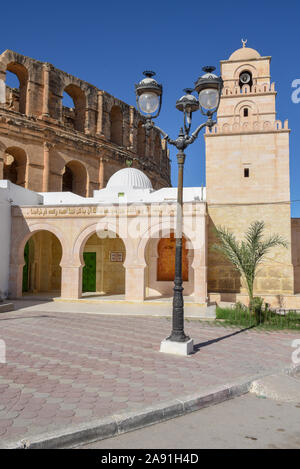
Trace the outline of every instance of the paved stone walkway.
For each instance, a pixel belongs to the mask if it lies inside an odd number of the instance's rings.
[[[241,379],[246,379],[265,373],[269,373],[291,366],[292,340],[300,338],[300,334],[289,332],[258,332],[254,330],[240,331],[236,329],[220,327],[197,321],[186,322],[186,331],[194,340],[197,350],[191,357],[179,357],[158,353],[160,341],[170,333],[171,321],[165,318],[110,316],[77,313],[32,311],[28,308],[19,312],[6,313],[0,316],[0,339],[5,340],[7,349],[7,364],[0,364],[0,441],[2,445],[78,424],[85,423],[118,413],[142,409],[151,405],[212,389],[218,385],[229,384]]]

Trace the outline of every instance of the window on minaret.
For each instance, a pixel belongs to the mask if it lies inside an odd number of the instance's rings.
[[[244,117],[248,117],[249,114],[248,109],[249,108],[244,108],[243,113]]]
[[[249,168],[244,168],[244,176],[245,178],[249,178],[250,173],[249,172]]]

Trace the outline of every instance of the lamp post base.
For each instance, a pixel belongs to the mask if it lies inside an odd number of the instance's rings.
[[[187,356],[193,353],[194,348],[194,344],[193,339],[189,339],[188,341],[184,342],[177,342],[166,339],[161,342],[160,351],[160,352],[178,355],[185,356]]]

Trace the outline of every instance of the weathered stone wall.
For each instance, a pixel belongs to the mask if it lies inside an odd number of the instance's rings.
[[[103,188],[112,173],[126,166],[129,160],[133,166],[142,170],[151,178],[154,188],[170,186],[170,161],[165,142],[161,142],[159,134],[155,131],[141,139],[143,119],[134,108],[90,84],[56,68],[52,65],[23,56],[7,49],[0,56],[0,79],[5,83],[7,69],[18,76],[20,84],[19,90],[7,87],[5,95],[0,97],[0,179],[2,179],[8,153],[13,157],[18,170],[21,164],[15,149],[21,149],[25,155],[25,176],[20,185],[35,191],[61,191],[63,186],[63,177],[66,165],[74,161],[79,162],[86,174],[87,185],[79,195],[90,196],[93,190]],[[74,103],[74,108],[63,107],[62,100],[64,91],[70,95]],[[140,143],[138,152],[138,140]]]
[[[260,266],[255,284],[255,292],[258,294],[264,293],[275,294],[292,294],[294,290],[293,279],[294,279],[293,266],[291,260],[291,229],[290,208],[289,204],[252,204],[254,205],[222,206],[216,206],[212,205],[208,206],[209,223],[208,232],[208,291],[213,292],[246,292],[245,286],[241,280],[240,276],[224,258],[217,253],[213,252],[212,246],[216,241],[214,233],[214,226],[223,226],[232,231],[239,240],[241,240],[250,223],[256,220],[264,220],[266,228],[265,233],[267,236],[278,232],[284,239],[288,241],[288,248],[279,247],[270,251],[264,263]]]
[[[292,232],[291,231],[292,251],[292,261],[294,269],[294,276],[295,280],[294,289],[296,294],[300,292],[300,218],[292,218],[291,222],[291,226]]]

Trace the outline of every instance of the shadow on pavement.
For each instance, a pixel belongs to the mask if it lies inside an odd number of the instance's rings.
[[[255,327],[253,324],[252,326],[239,330],[227,335],[221,337],[215,338],[217,339],[212,339],[208,341],[199,343],[194,345],[194,352],[192,353],[196,353],[202,348],[226,339],[242,333]]]
[[[45,315],[41,315],[27,316],[23,316],[19,315],[21,316],[6,318],[1,318],[0,316],[0,322],[5,321],[9,321],[23,319],[28,319],[45,318],[53,318],[53,316]]]

